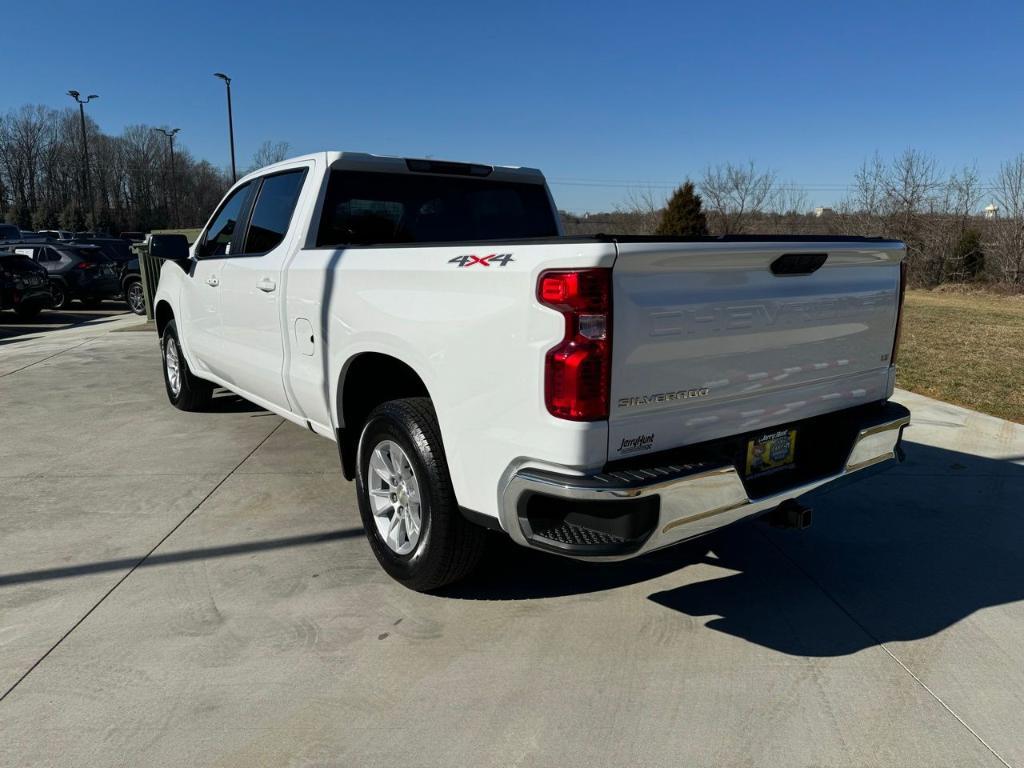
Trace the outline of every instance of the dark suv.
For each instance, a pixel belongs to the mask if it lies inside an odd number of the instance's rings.
[[[71,244],[93,245],[100,248],[103,253],[114,262],[115,268],[124,299],[134,313],[141,315],[145,314],[145,304],[138,258],[133,254],[130,241],[120,238],[115,238],[96,237],[74,239]]]
[[[34,317],[45,307],[49,306],[51,302],[48,275],[45,269],[25,255],[19,254],[8,248],[1,248],[0,253],[0,310],[12,309],[20,316],[26,318]]]
[[[53,309],[65,308],[71,300],[77,299],[86,304],[95,303],[105,299],[117,299],[121,293],[121,286],[117,274],[117,265],[96,246],[76,245],[52,241],[43,243],[23,243],[12,246],[13,251],[28,256],[46,269],[50,281]]]
[[[70,241],[69,245],[92,245],[98,247],[103,254],[119,265],[132,260],[134,256],[131,250],[131,243],[119,238],[94,237],[86,238],[77,237]]]

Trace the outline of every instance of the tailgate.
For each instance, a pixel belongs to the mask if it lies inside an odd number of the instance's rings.
[[[609,460],[762,429],[885,398],[890,394],[889,363],[897,318],[902,243],[887,241],[821,242],[621,242],[613,273],[613,328]]]

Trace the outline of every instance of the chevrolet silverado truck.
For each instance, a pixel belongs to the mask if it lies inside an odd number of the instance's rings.
[[[901,456],[900,443],[910,412],[891,401],[905,277],[902,242],[855,237],[565,237],[543,175],[535,169],[327,152],[285,161],[254,172],[233,185],[190,249],[182,235],[153,236],[151,254],[164,260],[154,303],[167,396],[179,410],[203,410],[217,385],[338,444],[342,473],[355,482],[360,513],[372,551],[388,574],[414,590],[435,590],[465,576],[479,562],[491,528],[527,547],[581,559],[618,561],[672,545],[751,516],[769,513],[792,527],[806,522],[798,497],[826,483]]]

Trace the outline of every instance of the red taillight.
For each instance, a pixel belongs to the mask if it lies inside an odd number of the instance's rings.
[[[565,318],[565,334],[563,340],[546,354],[545,379],[545,400],[548,411],[556,417],[578,421],[602,420],[608,418],[611,362],[611,290],[609,269],[598,268],[581,270],[543,272],[539,278],[537,294],[540,303],[561,312]]]
[[[900,283],[896,325],[893,346],[889,361],[891,366],[895,366],[900,341],[902,321],[902,316],[907,280],[907,263],[905,259],[900,262]]]
[[[78,269],[83,269],[83,270],[92,268],[96,266],[94,263],[88,262],[80,262],[76,265]]]

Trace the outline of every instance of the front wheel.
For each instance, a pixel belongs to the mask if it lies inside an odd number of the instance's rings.
[[[357,493],[362,521],[374,555],[387,573],[408,588],[419,591],[430,591],[450,584],[469,574],[480,562],[486,543],[486,531],[466,520],[460,513],[451,482],[435,413],[428,398],[409,398],[384,403],[371,413],[362,432],[358,449]]]
[[[173,406],[181,410],[188,411],[202,410],[211,400],[213,385],[191,373],[181,348],[175,322],[171,320],[166,326],[161,341],[164,380],[168,398]]]

